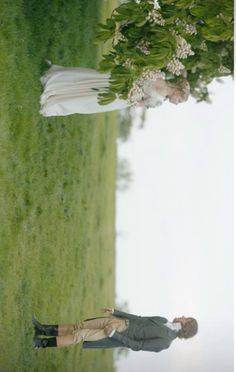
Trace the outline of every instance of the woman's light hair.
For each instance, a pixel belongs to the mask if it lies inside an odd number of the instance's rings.
[[[181,96],[185,102],[186,101],[187,101],[189,97],[190,91],[190,86],[187,80],[183,79],[185,80],[181,80],[178,84],[177,82],[176,88],[180,91]]]
[[[178,337],[181,338],[186,338],[184,339],[190,338],[196,335],[198,331],[198,324],[195,318],[189,318],[188,322],[187,322],[183,325],[181,329],[178,333]]]

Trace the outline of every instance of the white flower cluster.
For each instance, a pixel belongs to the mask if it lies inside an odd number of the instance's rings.
[[[160,12],[155,8],[151,11],[149,11],[148,16],[146,18],[148,21],[156,25],[164,26],[165,24],[165,20],[162,16]]]
[[[165,79],[165,73],[164,73],[159,70],[152,70],[146,69],[141,75],[133,84],[131,89],[130,90],[128,95],[128,99],[129,103],[133,106],[137,106],[140,101],[143,100],[145,95],[143,89],[145,84],[156,81],[158,79]]]
[[[185,32],[191,35],[195,35],[197,34],[197,30],[195,26],[196,25],[190,24],[186,24],[184,30]]]
[[[221,64],[218,70],[220,73],[225,74],[230,74],[231,72],[228,68]]]
[[[144,70],[139,79],[136,80],[136,84],[140,85],[138,86],[143,86],[144,84],[145,83],[151,81],[149,82],[153,82],[159,79],[165,79],[165,73],[159,70],[160,69],[151,70],[147,69],[145,70]]]
[[[199,48],[203,51],[208,51],[208,48],[206,44],[205,40],[203,40],[200,45]]]
[[[148,55],[150,54],[150,52],[148,48],[149,48],[150,43],[148,41],[142,40],[136,45],[136,48],[140,50],[143,54]]]
[[[113,45],[117,45],[120,41],[125,41],[128,39],[118,30],[116,30],[113,40]]]
[[[176,18],[175,23],[177,26],[180,25],[184,24],[183,23],[179,18]]]
[[[121,65],[129,69],[133,68],[132,67],[132,63],[133,64],[131,59],[129,58],[125,59],[127,60]]]
[[[149,3],[152,4],[153,4],[154,9],[160,8],[160,4],[159,6],[158,0],[149,0]],[[136,4],[140,4],[141,2],[141,0],[135,0]]]
[[[138,85],[134,83],[132,87],[129,92],[128,97],[128,101],[131,106],[137,106],[140,101],[142,101],[142,100],[144,96],[143,90]]]
[[[173,57],[171,61],[167,64],[167,70],[175,75],[179,76],[185,68],[183,64],[175,57]]]
[[[187,24],[186,22],[181,20],[178,18],[176,18],[175,23],[178,26],[182,26],[182,28],[183,32],[184,32],[191,35],[195,35],[197,34],[197,30],[195,25],[191,24]]]
[[[177,31],[173,30],[171,30],[171,32],[176,39],[177,46],[175,52],[175,53],[172,57],[171,61],[167,64],[167,70],[174,74],[178,76],[186,74],[185,67],[180,61],[179,59],[185,59],[195,54],[193,50],[191,48],[191,44],[188,43],[184,38],[179,35]],[[177,21],[181,22],[178,18]]]
[[[177,37],[176,35],[177,46],[176,51],[175,53],[177,58],[186,59],[187,57],[195,54],[194,51],[191,50],[191,45],[182,37],[178,35]]]
[[[160,6],[158,2],[158,0],[153,0],[153,5],[155,10],[156,9],[160,8]]]

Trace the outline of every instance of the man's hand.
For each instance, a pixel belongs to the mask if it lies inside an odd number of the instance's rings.
[[[115,330],[112,325],[109,325],[104,328],[104,332],[108,338],[110,336],[113,330]]]
[[[103,312],[111,315],[113,311],[113,308],[109,307],[106,307],[102,309]]]

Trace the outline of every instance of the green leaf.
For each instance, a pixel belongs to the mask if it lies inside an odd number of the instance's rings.
[[[102,41],[106,41],[114,37],[113,36],[114,34],[110,31],[98,31],[96,37],[97,40]]]
[[[112,102],[116,99],[116,94],[112,92],[109,91],[108,93],[103,93],[98,95],[98,100],[99,104],[104,105],[106,105]]]

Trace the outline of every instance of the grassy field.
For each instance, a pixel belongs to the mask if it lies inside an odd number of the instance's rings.
[[[61,0],[18,0],[12,1],[2,0],[0,12],[0,77],[1,81],[0,112],[0,319],[1,326],[0,345],[0,371],[10,372],[45,371],[82,371],[110,372],[113,368],[112,352],[108,350],[82,350],[80,345],[62,349],[33,350],[31,345],[33,333],[31,319],[33,311],[44,322],[60,323],[71,322],[100,314],[100,308],[114,304],[114,247],[115,235],[114,220],[115,210],[116,126],[116,114],[76,115],[65,117],[44,118],[39,115],[40,76],[45,70],[45,57],[54,63],[69,66],[96,67],[101,51],[93,43],[97,23],[109,14],[115,5],[115,0],[79,0],[75,1]]]

